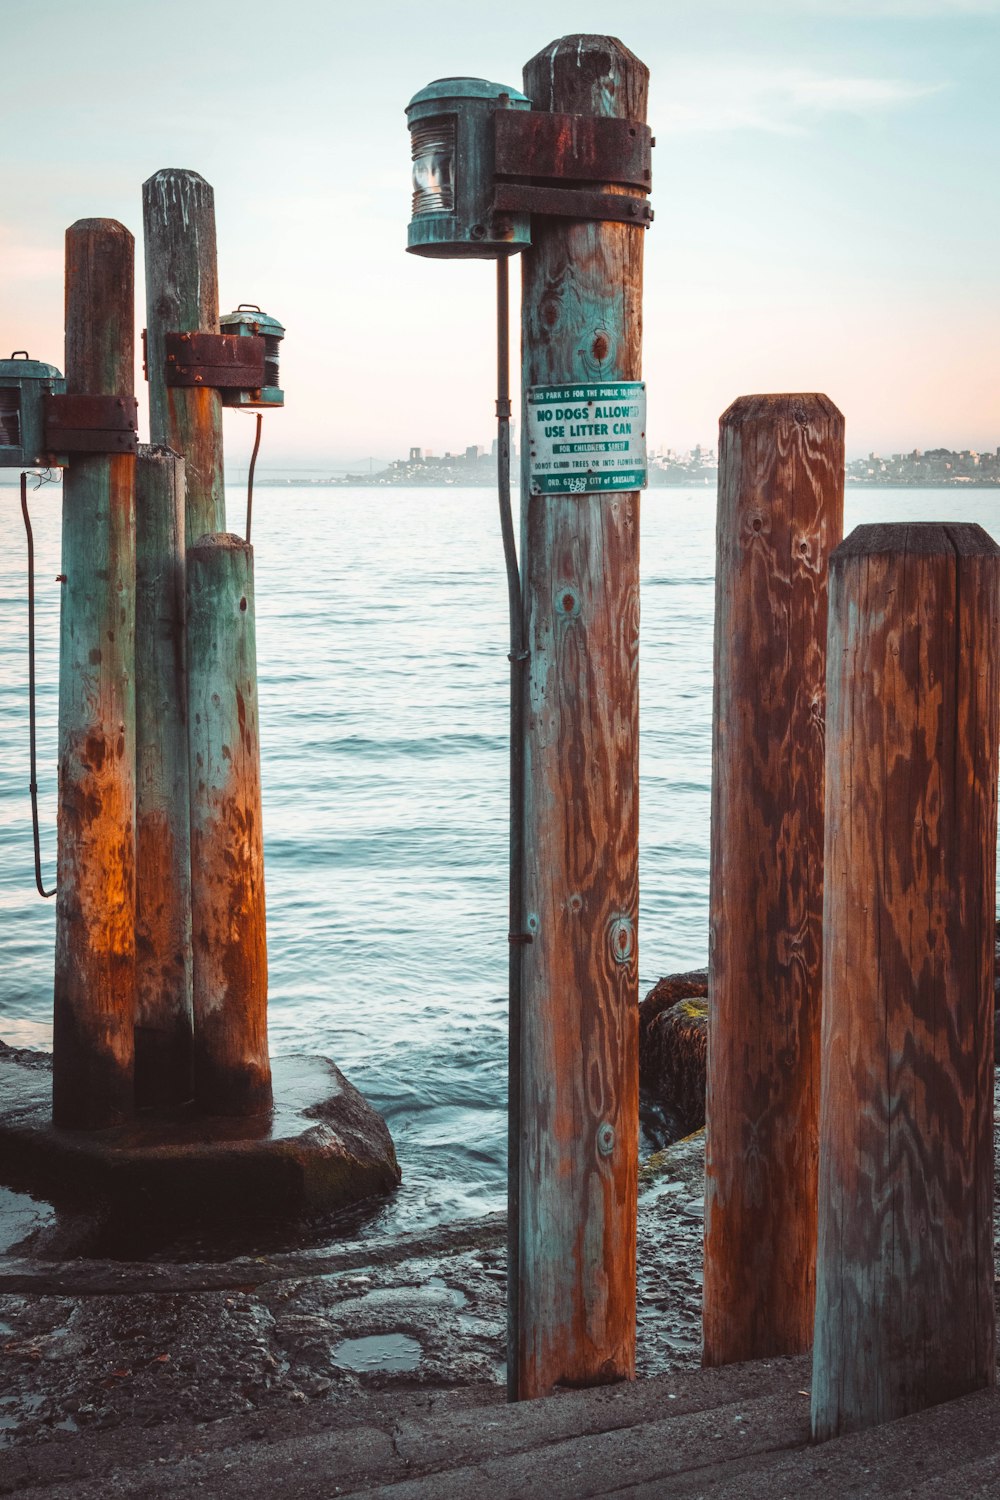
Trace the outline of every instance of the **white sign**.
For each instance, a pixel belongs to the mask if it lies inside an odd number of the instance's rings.
[[[646,439],[646,389],[644,381],[530,387],[527,394],[527,440],[529,448],[529,479],[531,494],[636,490],[647,486]]]

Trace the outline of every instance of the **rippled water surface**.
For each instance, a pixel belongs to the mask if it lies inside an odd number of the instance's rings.
[[[495,498],[490,490],[323,490],[290,487],[258,490],[254,510],[270,979],[270,1036],[274,1053],[306,1049],[330,1055],[388,1119],[404,1171],[404,1188],[382,1216],[380,1228],[410,1227],[502,1206],[505,1190],[507,731],[506,600]],[[665,972],[706,963],[715,491],[657,489],[642,500],[640,968],[643,991]],[[27,759],[25,548],[16,490],[2,488],[0,509],[0,1037],[40,1041],[48,1034],[55,904],[38,899],[33,886]],[[39,757],[44,869],[52,880],[54,859],[60,489],[52,485],[33,496],[38,592]],[[996,535],[1000,521],[1000,492],[862,491],[848,493],[847,529],[862,520],[977,519]],[[242,527],[243,496],[230,493],[230,524]]]

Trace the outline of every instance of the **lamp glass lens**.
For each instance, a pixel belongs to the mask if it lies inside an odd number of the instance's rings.
[[[424,214],[453,212],[455,205],[454,174],[456,124],[454,116],[443,116],[415,122],[411,130],[412,170],[412,184],[413,188],[412,213],[414,217]]]
[[[21,440],[20,415],[20,391],[16,388],[0,388],[0,446],[19,447]]]

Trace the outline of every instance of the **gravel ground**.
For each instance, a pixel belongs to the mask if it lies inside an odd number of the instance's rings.
[[[145,1263],[80,1259],[55,1261],[31,1254],[30,1238],[60,1243],[45,1226],[0,1257],[0,1446],[9,1450],[80,1431],[161,1430],[239,1419],[252,1438],[255,1420],[341,1421],[371,1401],[498,1403],[503,1400],[505,1345],[505,1228],[499,1215],[409,1239],[373,1240],[231,1260]],[[703,1132],[656,1153],[639,1173],[637,1374],[647,1376],[694,1370],[700,1363],[704,1157]]]
[[[241,1414],[300,1408],[304,1403],[355,1404],[368,1393],[437,1391],[478,1386],[484,1399],[502,1399],[505,1363],[505,1253],[503,1219],[495,1216],[407,1242],[366,1242],[327,1250],[226,1262],[146,1265],[78,1260],[54,1262],[24,1254],[32,1244],[12,1245],[0,1265],[0,1445],[29,1443],[82,1430],[181,1422],[204,1423]],[[638,1235],[638,1374],[647,1376],[699,1365],[702,1239],[703,1142],[700,1135],[662,1151],[642,1170]],[[44,1226],[33,1238],[52,1237]]]

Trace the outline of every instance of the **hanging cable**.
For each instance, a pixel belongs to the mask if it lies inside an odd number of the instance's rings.
[[[36,887],[40,896],[47,899],[56,894],[55,886],[52,890],[45,890],[42,880],[39,825],[36,753],[34,584],[34,553],[33,536],[27,504],[27,471],[20,474],[20,499],[27,540],[28,580],[28,644],[29,666],[29,703],[30,791],[32,814],[35,878]],[[40,477],[39,484],[46,482],[45,477]]]
[[[510,654],[509,933],[508,1156],[508,1239],[507,1252],[508,1338],[507,1379],[509,1400],[516,1400],[519,1332],[519,1234],[520,1206],[521,1066],[521,1029],[522,953],[532,937],[524,931],[523,894],[524,751],[524,669],[529,656],[525,643],[521,581],[515,541],[510,492],[511,441],[510,436],[511,409],[509,379],[509,261],[502,255],[497,261],[497,459],[499,508],[508,587]]]
[[[251,525],[254,475],[256,462],[261,440],[263,412],[254,412],[256,419],[256,426],[255,439],[248,472],[247,510],[246,519],[245,539],[249,544],[251,536]]]

